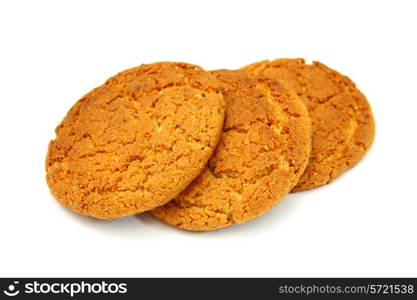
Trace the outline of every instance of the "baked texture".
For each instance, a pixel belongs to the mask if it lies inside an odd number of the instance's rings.
[[[104,84],[85,95],[72,107],[62,122],[56,129],[56,139],[50,142],[46,161],[47,181],[53,195],[66,207],[80,214],[103,219],[111,219],[136,214],[164,204],[179,194],[203,169],[217,144],[223,125],[225,104],[215,76],[197,66],[184,63],[161,62],[141,66],[126,70],[107,80]]]
[[[237,223],[242,223],[255,218],[269,210],[285,196],[298,181],[307,164],[311,146],[311,132],[310,121],[305,107],[299,98],[274,80],[263,76],[251,78],[244,72],[222,70],[213,72],[218,79],[226,102],[226,116],[222,134],[215,151],[201,175],[181,194],[166,205],[153,209],[152,213],[155,217],[168,224],[187,230],[204,231],[219,229]]]
[[[313,135],[312,140],[312,150],[309,164],[300,180],[293,190],[295,192],[315,188],[329,183],[361,160],[373,142],[375,131],[375,125],[373,115],[368,101],[349,78],[331,69],[318,61],[307,65],[303,59],[279,59],[272,61],[262,61],[242,68],[253,76],[262,74],[278,80],[285,86],[296,92],[300,96],[307,108],[312,122]]]

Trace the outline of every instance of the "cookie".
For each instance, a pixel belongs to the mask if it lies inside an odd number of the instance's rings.
[[[370,106],[365,97],[350,79],[331,69],[318,61],[307,65],[303,59],[278,59],[273,61],[264,61],[252,64],[242,69],[254,76],[261,74],[274,78],[295,92],[300,96],[307,108],[312,122],[313,135],[312,140],[312,150],[309,164],[300,180],[293,190],[295,192],[315,188],[329,183],[361,160],[373,142],[375,131],[375,124]]]
[[[215,151],[201,175],[184,191],[177,197],[167,204],[152,210],[152,214],[163,222],[183,229],[199,231],[213,230],[254,219],[270,209],[282,199],[298,181],[307,164],[311,146],[311,132],[310,121],[305,107],[299,98],[274,80],[261,76],[251,78],[244,72],[222,70],[213,72],[218,79],[226,102],[226,116],[222,134]]]
[[[102,219],[111,219],[136,214],[164,204],[175,197],[193,181],[203,169],[215,148],[221,133],[223,124],[225,104],[215,76],[197,66],[184,63],[163,62],[145,65],[126,70],[107,80],[104,84],[85,95],[73,106],[56,130],[56,139],[50,142],[46,163],[47,181],[53,195],[66,207],[80,214]]]

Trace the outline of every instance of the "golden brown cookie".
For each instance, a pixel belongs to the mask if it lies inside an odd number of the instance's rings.
[[[268,76],[277,80],[294,91],[301,97],[307,108],[312,122],[313,135],[310,162],[299,182],[294,188],[293,192],[311,189],[329,183],[355,164],[361,159],[372,144],[375,132],[375,126],[371,109],[365,97],[350,79],[331,69],[318,61],[307,65],[303,59],[279,59],[272,61],[264,61],[252,64],[243,69],[255,76],[261,74]]]
[[[310,122],[306,109],[299,98],[274,80],[259,75],[253,79],[243,72],[222,70],[213,72],[218,78],[226,103],[226,115],[222,135],[214,153],[201,175],[183,192],[169,203],[152,211],[154,216],[166,223],[184,229],[200,231],[214,230],[237,223],[242,223],[257,217],[270,209],[282,199],[298,181],[307,164],[311,146],[311,131]]]
[[[88,93],[73,106],[56,130],[56,139],[50,143],[46,161],[47,181],[54,196],[65,206],[78,213],[103,219],[110,219],[136,214],[164,204],[179,194],[204,168],[216,145],[222,130],[225,104],[215,76],[197,66],[183,63],[162,62],[137,67],[124,71],[109,79],[101,86]]]

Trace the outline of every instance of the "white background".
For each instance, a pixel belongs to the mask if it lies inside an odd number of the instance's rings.
[[[416,164],[417,10],[416,1],[231,1],[152,1],[0,1],[0,234],[0,276],[360,276],[417,276],[417,215]],[[44,161],[49,140],[54,138],[54,129],[75,101],[110,76],[128,67],[163,60],[184,61],[200,65],[206,69],[237,68],[258,60],[279,57],[301,57],[318,60],[351,77],[368,97],[376,117],[377,135],[372,149],[360,164],[330,185],[315,190],[290,195],[274,209],[257,220],[214,232],[200,233],[181,231],[158,222],[148,214],[111,221],[101,221],[77,215],[61,207],[50,194],[45,181]]]

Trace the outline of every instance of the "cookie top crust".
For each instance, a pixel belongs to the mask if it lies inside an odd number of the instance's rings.
[[[199,231],[214,230],[253,219],[268,211],[288,193],[298,181],[308,162],[311,144],[311,132],[310,121],[305,107],[299,98],[274,80],[263,76],[251,78],[243,72],[223,70],[213,71],[218,80],[226,102],[226,116],[222,134],[215,151],[202,173],[189,187],[173,200],[165,205],[151,210],[154,216],[166,223],[183,229]]]
[[[307,107],[312,123],[313,135],[310,162],[299,182],[294,188],[293,192],[315,188],[329,183],[361,160],[373,142],[375,131],[375,123],[370,106],[366,98],[349,78],[329,68],[325,65],[316,61],[309,65],[302,59],[278,59],[273,61],[262,61],[242,68],[254,77],[260,74],[276,79],[299,95]]]
[[[197,66],[184,63],[163,62],[148,64],[126,70],[107,80],[104,84],[85,95],[72,107],[62,122],[56,129],[56,139],[50,142],[46,162],[47,182],[53,194],[63,205],[80,214],[103,219],[111,219],[136,214],[164,204],[176,196],[191,183],[202,170],[213,152],[221,133],[224,117],[225,103],[215,76]]]

